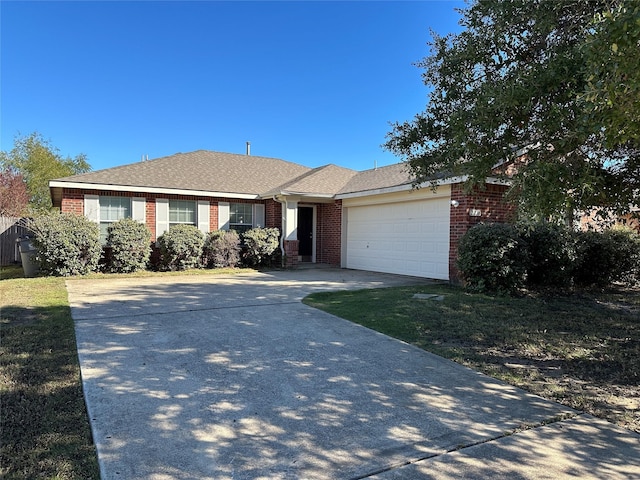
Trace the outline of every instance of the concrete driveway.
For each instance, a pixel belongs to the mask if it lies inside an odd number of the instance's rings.
[[[223,276],[190,276],[117,280],[69,280],[67,286],[75,324],[83,382],[103,479],[341,479],[478,478],[640,478],[640,436],[607,423],[529,394],[391,338],[303,305],[299,300],[313,291],[369,288],[425,282],[412,278],[336,269],[323,269]]]

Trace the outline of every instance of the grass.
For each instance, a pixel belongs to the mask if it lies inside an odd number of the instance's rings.
[[[610,421],[640,434],[640,290],[569,295],[533,295],[517,298],[469,294],[458,288],[445,285],[411,287],[311,294],[303,301],[307,304],[397,338],[541,396]],[[443,301],[412,299],[415,292],[443,295]]]
[[[96,452],[92,440],[82,389],[73,322],[70,313],[64,279],[55,277],[23,278],[23,270],[20,266],[2,267],[0,274],[0,325],[2,340],[0,347],[0,394],[2,401],[0,412],[0,478],[9,479],[39,478],[60,480],[73,479],[99,479]],[[148,277],[153,276],[231,274],[255,270],[247,269],[217,269],[213,270],[192,270],[185,272],[151,272],[145,271],[128,274],[93,274],[78,278]]]
[[[0,458],[0,477],[7,479],[39,478],[60,480],[69,479],[99,479],[96,453],[92,438],[82,391],[74,331],[63,278],[41,278],[23,279],[21,267],[3,267],[0,285],[0,325],[2,336],[0,351],[0,394],[2,398],[2,408],[0,412],[1,437]]]

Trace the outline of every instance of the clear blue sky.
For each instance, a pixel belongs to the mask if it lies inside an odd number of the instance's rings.
[[[139,161],[143,155],[153,158],[201,149],[244,154],[246,140],[251,142],[251,154],[280,158],[313,167],[330,163],[362,170],[400,161],[381,147],[391,122],[408,120],[425,107],[428,92],[421,79],[422,70],[413,64],[427,55],[431,29],[441,35],[460,30],[456,8],[465,6],[462,2],[442,1],[213,2],[151,2],[29,2],[1,1],[0,150],[11,150],[15,135],[38,131],[67,157],[85,153],[94,171]]]

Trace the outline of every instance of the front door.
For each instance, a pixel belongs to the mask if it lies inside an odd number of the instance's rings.
[[[311,262],[313,257],[313,207],[298,207],[298,231],[299,249],[298,253],[302,262]]]

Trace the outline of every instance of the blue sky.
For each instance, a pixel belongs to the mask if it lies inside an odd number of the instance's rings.
[[[246,141],[251,141],[251,154],[280,158],[312,167],[332,163],[359,171],[400,161],[380,147],[393,121],[406,121],[425,108],[428,92],[414,63],[427,56],[431,29],[441,35],[460,30],[456,9],[465,6],[461,1],[362,1],[152,2],[18,2],[0,2],[1,35],[0,82],[0,150],[11,150],[16,133],[25,135],[37,130],[67,157],[85,153],[94,171],[139,161],[143,155],[154,158],[201,149],[244,154]]]

